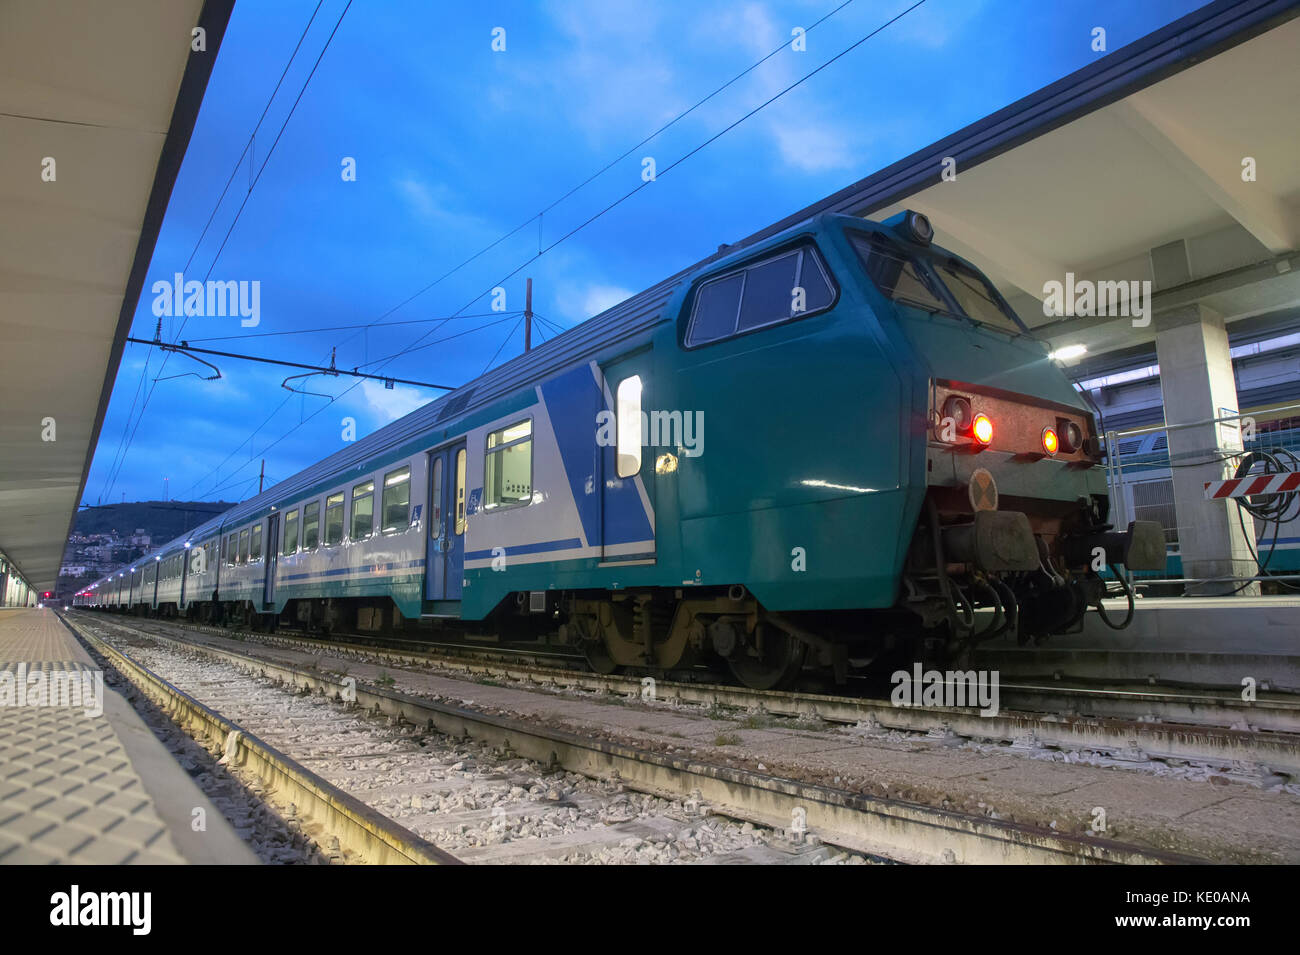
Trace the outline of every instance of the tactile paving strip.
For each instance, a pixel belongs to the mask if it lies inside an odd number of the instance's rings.
[[[89,658],[52,614],[33,613],[0,617],[0,721],[0,864],[43,864],[60,862],[92,864],[175,864],[184,862],[126,753],[110,719],[85,705],[49,705],[50,699],[20,702],[5,674],[43,674],[47,679],[57,671],[76,673],[95,670]]]

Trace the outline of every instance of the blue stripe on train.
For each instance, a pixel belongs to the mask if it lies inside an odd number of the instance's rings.
[[[423,567],[425,563],[425,559],[419,559],[403,562],[397,562],[353,568],[352,567],[340,568],[324,571],[290,575],[278,579],[282,582],[310,579],[318,579],[352,573],[399,570],[408,568]]]
[[[583,364],[542,384],[540,388],[588,546],[611,545],[650,540],[654,536],[634,480],[611,480],[601,495],[599,452],[605,451],[608,473],[614,474],[612,464],[614,448],[600,448],[595,443],[597,412],[607,409],[591,365]],[[605,513],[601,515],[602,495]]]
[[[504,552],[506,556],[538,553],[581,548],[583,543],[577,538],[563,540],[504,546]],[[465,560],[474,560],[490,558],[496,556],[491,549],[466,552]]]

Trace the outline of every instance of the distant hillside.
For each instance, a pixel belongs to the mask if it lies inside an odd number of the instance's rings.
[[[82,535],[116,533],[120,536],[130,536],[140,527],[150,535],[155,545],[165,542],[179,536],[234,505],[224,502],[141,501],[86,508],[78,513],[73,533]]]

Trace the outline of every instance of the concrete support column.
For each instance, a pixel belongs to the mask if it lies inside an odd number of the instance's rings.
[[[1239,427],[1235,421],[1217,425],[1208,421],[1238,413],[1237,393],[1223,317],[1197,303],[1156,315],[1156,343],[1169,452],[1183,575],[1188,578],[1250,577],[1257,573],[1257,565],[1249,550],[1247,532],[1253,545],[1254,523],[1249,514],[1238,515],[1238,505],[1231,500],[1211,501],[1204,498],[1204,483],[1226,478],[1230,467],[1219,459],[1225,451],[1239,451],[1242,447]],[[1166,288],[1185,283],[1190,277],[1185,244],[1180,241],[1150,251],[1156,288]],[[1241,586],[1240,580],[1186,585],[1187,594],[1227,594]],[[1236,592],[1241,595],[1259,595],[1259,584],[1253,583]]]

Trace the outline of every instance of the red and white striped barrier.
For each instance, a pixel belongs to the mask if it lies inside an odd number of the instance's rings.
[[[1205,499],[1238,498],[1259,495],[1268,495],[1300,490],[1300,472],[1282,472],[1270,474],[1205,483]]]

